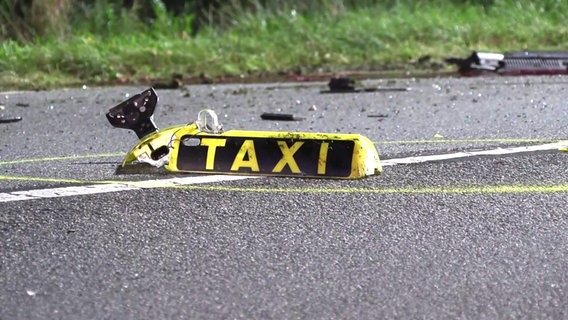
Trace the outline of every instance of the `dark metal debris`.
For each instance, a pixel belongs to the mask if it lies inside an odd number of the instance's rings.
[[[564,52],[559,51],[555,52],[539,51],[534,52],[524,51],[520,51],[501,53],[478,52],[474,51],[468,58],[449,58],[445,59],[446,63],[457,65],[459,74],[470,76],[480,75],[486,73],[494,73],[504,75],[541,75],[568,74],[568,51]]]
[[[264,113],[259,117],[264,120],[288,121],[300,121],[305,119],[302,117],[297,117],[292,114],[272,113]]]

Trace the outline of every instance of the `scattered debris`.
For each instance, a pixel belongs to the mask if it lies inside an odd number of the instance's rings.
[[[347,77],[335,77],[331,78],[328,84],[330,90],[324,90],[320,93],[346,93],[369,92],[379,92],[408,91],[408,88],[400,87],[385,87],[381,88],[377,87],[359,88],[356,88],[357,84],[355,80]]]
[[[180,74],[173,74],[170,80],[165,82],[160,82],[154,83],[152,87],[155,89],[178,89],[182,87],[183,87],[183,76]]]
[[[22,120],[22,117],[16,116],[18,117],[5,117],[2,115],[0,115],[0,123],[8,123],[17,122]]]
[[[465,76],[474,76],[492,73],[503,75],[541,75],[568,74],[568,51],[564,52],[542,51],[531,52],[527,51],[520,51],[501,53],[478,52],[473,51],[471,55],[465,59],[461,58],[449,58],[445,59],[446,63],[457,65],[459,73]]]
[[[209,75],[204,73],[200,73],[199,78],[200,80],[198,81],[202,84],[213,84],[216,82],[214,78],[213,77]]]
[[[262,113],[260,117],[264,120],[286,121],[301,121],[305,119],[302,117],[297,117],[292,114],[274,113]]]
[[[388,118],[388,115],[386,114],[371,114],[367,115],[367,117],[372,118],[379,118],[379,121],[381,121],[385,119],[386,118]]]
[[[434,136],[435,139],[441,139],[445,137],[442,135],[442,134],[436,133]]]
[[[355,91],[355,82],[353,79],[346,77],[336,77],[331,79],[330,80],[328,84],[328,85],[331,92],[350,92]]]
[[[291,132],[241,130],[224,131],[214,110],[206,109],[199,112],[196,121],[159,130],[152,120],[158,98],[155,91],[151,88],[122,102],[109,110],[106,116],[112,126],[133,130],[141,140],[130,151],[122,163],[122,167],[135,163],[149,164],[157,168],[164,167],[169,172],[179,172],[274,176],[284,176],[345,179],[356,179],[382,173],[382,168],[377,150],[373,142],[363,135],[357,134]],[[293,115],[284,115],[287,119],[297,120]]]
[[[237,89],[232,90],[232,94],[235,95],[245,95],[249,93],[249,89],[245,87],[240,87]]]
[[[378,88],[366,88],[362,90],[365,92],[403,92],[411,90],[409,88],[401,87],[384,87],[380,88],[376,87]]]

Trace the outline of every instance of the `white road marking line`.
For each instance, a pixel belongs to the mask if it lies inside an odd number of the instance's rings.
[[[64,187],[0,193],[0,203],[6,202],[32,200],[46,198],[52,198],[105,193],[153,188],[158,188],[179,185],[186,185],[212,183],[226,181],[233,181],[260,177],[248,176],[222,175],[203,175],[201,176],[179,177],[175,178],[139,181],[134,182],[130,181],[110,183],[103,183],[81,186],[74,186]],[[501,155],[552,150],[557,150],[561,147],[567,146],[565,141],[556,143],[510,148],[500,148],[489,150],[456,153],[402,158],[396,159],[389,159],[381,161],[382,166],[389,166],[429,162],[478,156]]]
[[[389,166],[405,164],[411,164],[447,160],[452,159],[465,158],[475,156],[505,155],[509,154],[533,152],[539,151],[556,150],[566,145],[566,142],[560,142],[556,143],[553,143],[538,145],[509,148],[500,148],[489,150],[466,152],[461,152],[446,154],[424,156],[410,157],[394,159],[381,160],[382,166]]]
[[[186,185],[210,183],[226,181],[232,181],[246,179],[256,177],[246,176],[216,175],[204,175],[202,176],[196,176],[166,179],[149,180],[132,182],[132,181],[125,182],[107,183],[78,186],[74,186],[32,190],[22,191],[17,191],[5,193],[0,193],[0,203],[5,202],[30,200],[46,198],[53,198],[82,195],[106,193],[124,191],[166,187],[178,185]]]

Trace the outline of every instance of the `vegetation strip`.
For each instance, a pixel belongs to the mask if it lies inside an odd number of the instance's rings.
[[[139,11],[122,8],[119,1],[102,0],[82,1],[33,1],[39,4],[84,3],[78,10],[55,7],[42,8],[42,18],[18,29],[17,15],[0,4],[0,20],[6,28],[0,29],[0,85],[5,88],[49,88],[75,85],[143,82],[158,78],[171,79],[173,74],[209,82],[224,76],[260,80],[272,74],[291,74],[305,78],[312,74],[354,71],[417,70],[454,70],[441,61],[448,56],[468,56],[472,50],[501,52],[515,50],[565,50],[568,46],[568,2],[555,0],[498,0],[444,1],[440,0],[360,1],[330,1],[326,0],[302,1],[214,1],[221,6],[210,12],[214,19],[196,28],[194,10],[176,14],[163,8],[164,1],[149,1],[150,15],[140,16]]]

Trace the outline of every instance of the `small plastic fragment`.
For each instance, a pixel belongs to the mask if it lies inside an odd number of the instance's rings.
[[[330,80],[328,84],[331,93],[332,92],[350,92],[355,91],[355,82],[353,79],[346,77],[335,77],[331,79]]]
[[[0,123],[8,123],[17,122],[22,120],[22,117],[16,116],[18,117],[6,117],[0,116]]]
[[[223,132],[223,126],[219,121],[217,115],[213,110],[209,109],[202,109],[198,114],[197,121],[196,119],[195,123],[200,131],[215,134],[219,134]]]
[[[272,113],[264,113],[259,117],[264,120],[286,121],[299,121],[304,120],[304,118],[295,116],[292,114]]]
[[[368,87],[356,88],[356,81],[350,78],[346,77],[335,77],[331,78],[328,84],[329,90],[320,91],[323,93],[347,93],[370,92],[397,92],[408,91],[410,88],[402,87]]]
[[[386,118],[389,116],[386,114],[370,114],[368,115],[367,116],[367,117],[374,118]]]

